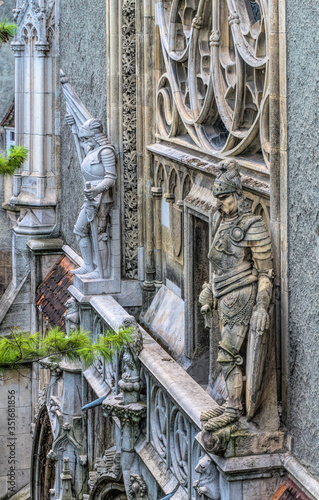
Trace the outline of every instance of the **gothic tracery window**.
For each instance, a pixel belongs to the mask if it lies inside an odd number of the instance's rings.
[[[157,20],[159,27],[163,65],[157,92],[157,124],[160,138],[167,140],[181,140],[187,145],[211,154],[219,153],[223,156],[245,156],[263,163],[267,168],[268,160],[268,102],[268,0],[157,0]]]

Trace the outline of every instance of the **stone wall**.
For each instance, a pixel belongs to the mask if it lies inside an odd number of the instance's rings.
[[[14,55],[10,47],[10,43],[2,44],[0,51],[0,65],[1,69],[0,80],[0,122],[14,99]],[[11,233],[6,215],[4,211],[0,209],[1,244],[0,257],[0,298],[12,279],[11,267]],[[7,0],[4,2],[0,0],[0,20],[6,18],[12,21],[12,10],[15,6],[15,0]],[[4,178],[0,175],[0,207],[5,201],[5,193]],[[0,132],[0,153],[5,149],[5,136]]]
[[[31,369],[25,368],[19,372],[8,370],[3,374],[0,383],[0,446],[1,450],[0,461],[0,499],[9,498],[13,493],[18,491],[30,481],[30,457],[32,441],[30,423],[31,425]]]
[[[93,3],[88,0],[82,0],[80,9],[78,0],[61,0],[60,9],[63,14],[60,21],[60,41],[61,67],[69,78],[70,82],[86,107],[95,118],[101,120],[106,131],[106,3],[102,0]],[[62,189],[61,220],[62,234],[64,239],[74,250],[79,251],[73,230],[77,215],[83,202],[83,181],[72,135],[69,127],[65,122],[65,103],[61,98],[61,179]]]
[[[319,279],[318,224],[319,211],[318,206],[318,165],[319,161],[318,144],[319,140],[317,103],[319,82],[317,48],[319,41],[318,21],[319,17],[319,3],[302,0],[287,0],[287,42],[288,138],[288,204],[289,224],[288,228],[289,260],[289,287],[290,291],[289,320],[290,340],[289,361],[290,375],[289,390],[289,431],[293,438],[292,450],[297,459],[309,467],[310,472],[318,476],[319,431],[318,410],[319,383],[318,314],[318,293],[317,288]]]

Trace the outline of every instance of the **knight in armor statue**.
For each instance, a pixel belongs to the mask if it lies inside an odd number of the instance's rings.
[[[227,399],[224,405],[202,412],[201,418],[203,430],[214,432],[236,421],[242,413],[243,369],[242,349],[248,332],[246,367],[246,410],[248,419],[252,418],[260,403],[262,382],[264,373],[264,365],[267,349],[266,336],[270,326],[269,309],[272,293],[273,264],[271,242],[267,228],[261,217],[255,215],[250,211],[241,210],[243,200],[242,187],[238,164],[234,161],[223,161],[219,166],[219,173],[213,187],[213,194],[218,200],[214,217],[213,240],[208,257],[212,265],[213,273],[212,283],[204,284],[199,300],[202,306],[201,311],[206,318],[211,316],[213,309],[217,309],[221,330],[221,339],[217,361],[221,366],[227,389]]]
[[[74,229],[79,245],[84,263],[81,267],[72,271],[73,274],[82,275],[88,279],[107,278],[108,254],[108,241],[107,226],[109,213],[114,200],[113,189],[116,179],[116,157],[114,147],[110,145],[106,136],[103,131],[101,122],[92,118],[84,122],[78,130],[76,139],[83,152],[82,157],[81,170],[85,186],[84,193],[86,199],[79,213]],[[69,113],[66,117],[66,122],[74,128],[74,117]]]

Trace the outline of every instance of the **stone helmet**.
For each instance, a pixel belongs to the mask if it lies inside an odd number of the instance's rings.
[[[226,194],[235,193],[239,196],[243,195],[242,194],[242,186],[238,163],[234,160],[223,160],[218,166],[219,173],[215,180],[213,187],[213,195],[216,197]]]
[[[92,118],[83,123],[83,124],[79,129],[79,135],[78,133],[79,138],[88,137],[94,137],[98,134],[100,134],[103,132],[103,128],[102,123],[98,120]]]

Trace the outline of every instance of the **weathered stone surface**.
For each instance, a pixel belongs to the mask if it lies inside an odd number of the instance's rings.
[[[306,1],[287,0],[287,69],[288,167],[288,259],[289,281],[289,346],[285,346],[289,351],[288,371],[289,383],[288,391],[289,403],[287,426],[292,437],[292,453],[319,479],[318,463],[319,449],[319,427],[317,402],[319,397],[319,376],[318,365],[319,361],[318,338],[318,289],[317,284],[319,279],[318,252],[318,218],[317,201],[318,185],[317,167],[319,162],[318,140],[319,142],[318,118],[316,102],[316,90],[319,84],[317,68],[317,52],[315,48],[319,40],[318,21],[319,17],[319,3],[311,4]],[[315,19],[314,31],[303,28]],[[296,19],[296,8],[299,14]]]
[[[30,426],[32,415],[32,397],[31,368],[23,368],[20,373],[15,370],[6,370],[3,375],[0,384],[0,445],[2,452],[0,455],[0,489],[1,498],[4,498],[7,493],[12,493],[8,488],[8,473],[13,466],[13,492],[17,492],[29,482],[30,470],[30,462],[32,442],[30,431]]]
[[[153,300],[151,305],[142,319],[149,328],[156,334],[160,336],[169,347],[175,351],[178,355],[183,355],[185,344],[184,335],[185,337],[185,327],[184,320],[185,314],[184,305],[184,301],[164,285],[161,288]]]

